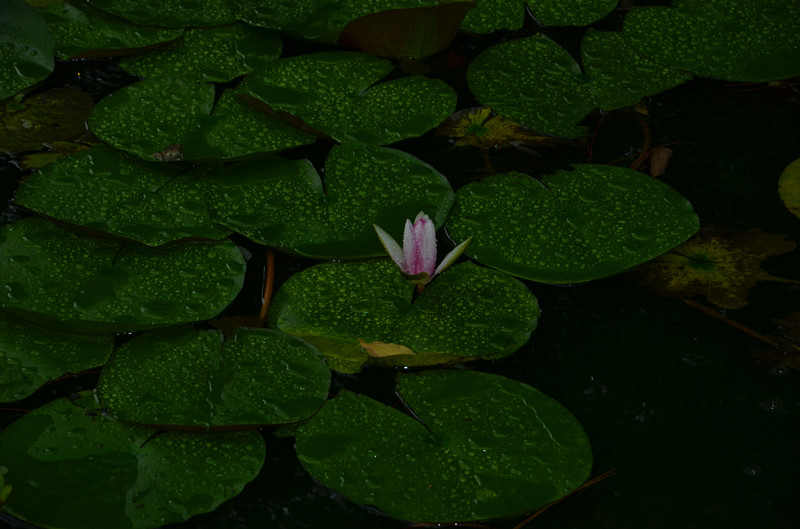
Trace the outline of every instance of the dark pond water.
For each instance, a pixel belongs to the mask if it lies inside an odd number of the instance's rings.
[[[761,360],[771,347],[732,326],[705,314],[682,301],[656,296],[623,275],[575,287],[528,284],[543,306],[539,327],[529,345],[506,359],[474,365],[480,370],[502,374],[535,386],[565,405],[582,423],[591,439],[595,459],[593,476],[614,469],[617,474],[553,506],[528,526],[542,528],[800,528],[800,377],[796,371]],[[785,165],[800,156],[800,94],[790,86],[739,85],[701,78],[646,100],[654,145],[677,141],[664,180],[692,202],[704,226],[721,226],[739,229],[760,228],[800,242],[800,220],[787,211],[777,195],[777,180]],[[408,525],[354,505],[330,489],[315,483],[298,464],[291,439],[278,439],[266,432],[267,460],[261,475],[238,496],[211,513],[170,528],[399,528]],[[800,287],[779,283],[761,283],[750,291],[748,306],[725,316],[765,334],[779,334],[773,321],[800,310]],[[603,118],[596,136],[592,161],[601,163],[639,152],[642,132],[632,115],[620,112]],[[456,182],[472,176],[484,161],[480,151],[448,151],[445,139],[428,137],[398,145],[424,159]],[[537,155],[501,152],[491,155],[495,169],[513,168],[534,174],[588,159],[585,148],[542,148]],[[77,82],[74,75],[79,65],[84,73],[84,88],[96,96],[119,83],[111,62],[61,66],[54,83]],[[89,375],[50,385],[14,407],[27,410],[58,396],[93,387],[97,378]],[[393,373],[373,368],[357,378],[340,376],[334,383],[378,395],[387,393]],[[775,276],[800,278],[800,251],[769,259],[764,267]],[[20,173],[6,158],[0,183],[10,197]],[[286,257],[279,257],[279,280],[310,263]],[[233,310],[253,310],[255,295],[249,291]],[[3,426],[21,415],[19,411],[3,410]],[[485,43],[462,44],[465,55]],[[494,523],[495,528],[513,527],[519,520]],[[596,115],[585,122],[592,130],[599,125]],[[2,219],[14,218],[13,208],[6,210]],[[474,104],[466,98],[458,107]]]

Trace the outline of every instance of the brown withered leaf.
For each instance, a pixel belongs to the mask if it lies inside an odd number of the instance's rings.
[[[358,340],[361,346],[368,355],[375,358],[383,358],[392,356],[409,355],[414,355],[415,353],[409,348],[403,345],[391,343],[379,342],[365,342],[359,338]]]
[[[760,268],[761,264],[770,257],[790,252],[796,248],[796,244],[786,239],[786,235],[765,233],[758,229],[741,232],[725,228],[702,228],[696,236],[670,251],[648,262],[633,269],[629,273],[634,281],[663,296],[689,298],[701,294],[711,303],[725,309],[736,309],[745,306],[749,289],[760,281],[773,281],[797,283],[797,281],[773,276]]]
[[[547,145],[566,144],[577,145],[578,141],[539,133],[526,128],[493,112],[490,107],[475,107],[459,111],[453,114],[436,129],[436,134],[457,138],[454,145],[458,147],[467,146],[472,146],[485,151],[493,149],[533,147]]]

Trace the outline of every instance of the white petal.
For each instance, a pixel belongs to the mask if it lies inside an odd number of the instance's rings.
[[[380,240],[386,251],[393,261],[403,270],[404,266],[403,251],[394,239],[385,231],[374,223],[373,226]]]
[[[436,269],[433,275],[436,275],[450,267],[460,256],[464,251],[467,246],[471,241],[472,237],[471,237],[466,240],[457,246],[445,256],[441,262]]]

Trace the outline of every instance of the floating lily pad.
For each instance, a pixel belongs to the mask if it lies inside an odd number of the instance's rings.
[[[144,54],[122,59],[119,65],[127,71],[142,77],[154,77],[159,76],[179,78],[202,82],[227,82],[234,78],[266,65],[280,56],[281,50],[281,40],[274,32],[238,23],[233,25],[211,28],[199,28],[187,29],[181,37],[165,46]]]
[[[99,102],[90,116],[89,124],[92,132],[112,145],[149,161],[157,159],[156,155],[173,146],[177,146],[180,151],[179,159],[230,158],[258,152],[269,152],[314,142],[314,137],[266,115],[260,115],[240,101],[235,101],[232,94],[226,90],[212,113],[215,92],[212,84],[199,84],[183,79],[160,77],[141,81],[116,91]]]
[[[31,394],[45,383],[67,373],[76,373],[104,364],[113,350],[113,335],[97,336],[75,335],[55,332],[21,320],[0,312],[0,401],[12,401],[24,398]]]
[[[635,171],[610,166],[576,165],[572,171],[562,171],[543,177],[541,182],[526,175],[515,173],[490,177],[480,182],[469,184],[458,191],[455,204],[446,224],[448,234],[456,240],[474,237],[466,253],[479,262],[519,277],[549,283],[576,283],[611,275],[658,256],[689,238],[699,227],[698,219],[690,204],[669,186]]]
[[[232,242],[175,244],[157,248],[79,236],[56,227],[43,219],[30,217],[5,226],[0,231],[0,261],[6,264],[0,269],[0,283],[5,290],[0,306],[12,313],[51,327],[86,333],[120,332],[151,328],[207,319],[216,315],[236,297],[243,283],[245,264],[240,250]]]
[[[342,145],[332,149],[326,161],[324,185],[308,160],[292,161],[276,158],[238,162],[213,178],[211,206],[217,222],[260,243],[278,247],[292,253],[319,258],[350,258],[385,255],[371,224],[398,228],[391,233],[399,237],[405,219],[412,218],[421,210],[429,213],[436,224],[442,224],[452,203],[453,192],[446,178],[433,168],[411,155],[392,149],[359,145]]]
[[[136,25],[105,13],[83,0],[57,0],[54,4],[40,9],[41,15],[50,28],[55,45],[55,54],[62,59],[79,55],[96,57],[117,55],[128,53],[130,48],[140,48],[172,40],[181,35],[181,29],[168,29],[157,27]]]
[[[374,506],[395,518],[432,523],[479,520],[523,515],[571,492],[587,478],[592,464],[591,450],[585,433],[575,417],[554,400],[530,386],[499,376],[477,372],[440,370],[414,374],[399,374],[398,391],[419,420],[364,396],[346,392],[327,402],[320,412],[298,429],[296,447],[301,464],[317,479],[341,492],[356,503]]]
[[[526,4],[537,21],[541,24],[551,26],[581,26],[588,25],[606,16],[616,7],[618,0],[475,0],[475,8],[468,13],[462,26],[465,31],[484,34],[503,29],[518,30],[523,26],[526,13]]]
[[[17,152],[39,150],[47,143],[82,140],[89,136],[85,123],[93,107],[92,99],[88,94],[70,86],[66,86],[49,90],[23,99],[19,96],[11,98],[0,104],[0,151],[9,152]]]
[[[178,176],[185,169],[178,166],[144,161],[120,151],[103,146],[98,146],[90,150],[81,152],[55,162],[28,177],[20,187],[15,198],[20,205],[55,218],[156,246],[174,240],[193,238],[220,239],[230,234],[230,230],[219,228],[210,219],[205,200],[205,180],[192,175],[196,173],[206,174],[202,169]]]
[[[440,364],[484,358],[495,359],[510,354],[526,343],[535,327],[539,311],[536,299],[523,284],[503,274],[467,263],[455,266],[439,276],[414,300],[414,284],[404,279],[399,269],[389,259],[366,262],[319,264],[290,277],[273,298],[268,317],[271,326],[300,337],[315,345],[327,358],[332,369],[348,372],[357,371],[368,358],[367,351],[373,351],[370,361],[377,364],[406,366]]]
[[[797,245],[782,234],[763,233],[759,228],[740,232],[723,228],[703,228],[696,236],[670,251],[632,270],[630,274],[634,281],[663,296],[688,298],[702,294],[709,302],[726,309],[737,309],[746,306],[748,291],[760,281],[773,281],[800,284],[800,281],[780,278],[772,275],[760,268],[761,264],[770,257],[787,253],[796,249]]]
[[[674,68],[689,71],[701,76],[715,77],[733,81],[772,81],[800,75],[800,49],[797,45],[797,36],[800,31],[800,4],[783,0],[684,0],[672,6],[637,7],[626,15],[623,34],[642,53]]]
[[[779,194],[785,206],[796,216],[800,217],[800,158],[790,163],[784,170],[779,178],[778,187]]]
[[[113,528],[147,529],[186,520],[195,515],[212,511],[223,502],[235,496],[259,473],[264,461],[265,449],[263,440],[258,432],[209,434],[171,432],[163,433],[148,427],[126,425],[107,418],[91,396],[85,393],[79,400],[58,399],[27,414],[6,428],[0,435],[0,461],[8,470],[4,481],[13,488],[1,509],[6,513],[38,526],[52,528],[106,529]]]
[[[3,0],[2,15],[0,19],[0,69],[3,73],[0,77],[0,100],[4,99],[48,76],[54,67],[53,42],[47,25],[37,11],[23,0]]]
[[[582,55],[585,72],[566,50],[542,34],[526,38],[503,42],[488,48],[474,59],[468,70],[467,77],[470,88],[482,104],[491,107],[499,113],[529,128],[558,136],[575,137],[585,133],[585,128],[576,126],[588,113],[597,108],[611,110],[637,103],[644,95],[653,94],[687,81],[692,75],[670,70],[640,54],[626,44],[619,34],[589,30],[582,44]]]
[[[191,26],[207,27],[228,24],[234,22],[237,18],[229,6],[229,2],[217,0],[90,0],[92,4],[104,11],[139,24],[177,28],[183,28]]]
[[[353,140],[370,144],[388,144],[407,138],[418,136],[435,127],[455,110],[456,94],[451,88],[441,81],[420,76],[410,76],[376,84],[393,70],[393,65],[387,60],[356,52],[325,52],[279,59],[263,69],[249,74],[239,87],[239,91],[259,99],[275,110],[285,112],[303,120],[307,125],[328,135],[340,142]]]
[[[223,341],[221,331],[196,331],[190,327],[151,331],[136,338],[117,350],[103,370],[98,386],[98,398],[111,415],[123,421],[186,429],[235,429],[299,421],[313,415],[327,398],[330,381],[330,372],[318,351],[303,341],[279,332],[260,329],[238,330],[231,339]]]

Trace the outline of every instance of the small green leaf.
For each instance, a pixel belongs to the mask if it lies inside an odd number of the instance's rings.
[[[98,146],[59,160],[30,175],[20,187],[15,198],[18,204],[49,216],[155,246],[174,240],[193,238],[220,239],[230,234],[230,230],[221,229],[212,223],[205,202],[205,181],[195,174],[204,174],[203,169],[180,175],[183,168],[175,165],[146,162],[120,151],[103,146]]]
[[[55,52],[58,57],[64,59],[78,55],[95,57],[116,55],[127,53],[129,48],[140,48],[172,40],[181,35],[181,30],[136,25],[105,13],[83,0],[67,0],[57,2],[44,8],[40,8],[40,13],[52,32],[55,45]]]
[[[183,28],[191,26],[207,27],[228,24],[234,22],[237,18],[229,6],[229,2],[215,0],[91,0],[92,4],[104,11],[139,24],[177,28]]]
[[[324,185],[308,160],[294,161],[274,158],[241,162],[231,166],[214,178],[211,189],[213,213],[220,223],[260,243],[278,247],[291,253],[319,258],[357,258],[383,255],[383,250],[373,230],[373,223],[401,230],[406,218],[412,218],[421,210],[429,212],[435,223],[442,224],[452,203],[453,193],[446,178],[429,165],[406,153],[392,149],[362,145],[341,145],[333,148],[326,161]]]
[[[88,333],[120,332],[146,329],[208,319],[222,311],[238,294],[244,279],[245,262],[240,250],[232,242],[174,244],[156,248],[79,236],[57,227],[41,218],[29,217],[0,228],[0,262],[6,263],[0,270],[0,284],[5,290],[0,306],[11,313],[50,327]]]
[[[107,360],[113,349],[113,335],[90,336],[61,333],[55,332],[0,312],[0,402],[19,400],[31,394],[47,382],[65,374],[78,372],[103,365]]]
[[[405,77],[376,84],[394,69],[390,62],[364,53],[336,51],[284,58],[273,62],[263,69],[249,74],[237,89],[262,101],[275,110],[285,112],[303,120],[306,124],[341,142],[356,141],[371,144],[389,144],[404,139],[418,136],[433,128],[455,111],[456,93],[441,81],[420,76]]]
[[[196,331],[189,327],[151,331],[135,338],[117,350],[103,370],[98,386],[98,398],[111,415],[122,421],[185,429],[228,429],[294,422],[307,418],[315,412],[327,398],[330,379],[330,372],[318,351],[303,341],[278,332],[260,329],[239,330],[224,343],[220,331]]]
[[[236,77],[265,66],[280,56],[281,50],[281,40],[274,32],[238,23],[233,25],[211,28],[197,28],[187,29],[181,37],[165,46],[145,54],[121,59],[120,67],[140,77],[154,77],[159,76],[186,79],[201,82],[226,82]]]
[[[296,446],[300,461],[313,476],[357,503],[376,507],[394,518],[432,523],[480,520],[523,515],[571,492],[587,478],[593,462],[587,437],[577,420],[561,405],[532,387],[500,376],[468,371],[439,370],[399,375],[398,392],[419,420],[362,395],[345,392],[325,404],[320,412],[298,429]]]
[[[800,48],[797,44],[797,36],[800,31],[800,3],[782,0],[684,0],[672,6],[637,7],[627,14],[622,34],[643,54],[676,69],[689,71],[701,76],[714,77],[734,81],[771,81],[800,76]]]
[[[779,195],[785,206],[796,216],[800,217],[800,157],[792,162],[785,168],[780,176],[778,183],[778,189]]]
[[[0,17],[0,73],[0,101],[49,76],[54,67],[53,44],[49,29],[39,13],[23,0],[3,0],[2,13]]]
[[[535,327],[539,311],[536,299],[524,285],[503,274],[468,263],[457,265],[438,276],[413,300],[414,284],[405,279],[394,263],[388,259],[368,262],[334,263],[316,265],[290,277],[273,298],[269,315],[270,324],[286,332],[300,337],[315,345],[327,358],[332,368],[341,371],[357,371],[368,358],[366,350],[375,353],[370,361],[377,364],[407,366],[449,363],[480,358],[494,359],[510,354],[526,343]]]
[[[57,399],[27,414],[10,425],[0,435],[0,460],[9,469],[4,479],[13,490],[1,507],[4,512],[22,520],[44,527],[95,529],[121,528],[146,529],[183,521],[195,515],[212,511],[223,502],[237,495],[247,483],[256,477],[264,463],[265,447],[259,432],[224,433],[212,435],[195,433],[160,432],[147,427],[126,425],[107,418],[91,396],[85,393],[77,400]]]
[[[179,152],[178,159],[190,160],[216,158],[230,158],[258,152],[270,152],[313,142],[313,137],[290,127],[270,116],[258,113],[235,99],[229,91],[224,92],[212,114],[215,90],[211,84],[200,84],[184,79],[157,77],[141,81],[116,91],[99,102],[90,116],[89,125],[92,132],[110,144],[148,161],[163,159],[162,153],[172,148]]]
[[[550,283],[576,283],[611,275],[658,256],[689,238],[699,227],[697,216],[686,199],[664,184],[635,171],[610,166],[576,165],[572,171],[560,171],[542,178],[542,182],[520,173],[493,176],[461,188],[446,225],[449,235],[457,241],[471,235],[473,239],[466,253],[479,262],[521,278]]]

